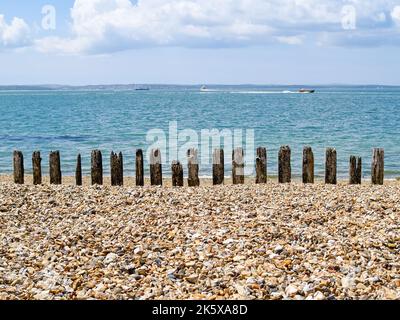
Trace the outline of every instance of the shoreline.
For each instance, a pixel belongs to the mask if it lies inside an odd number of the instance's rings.
[[[13,175],[0,175],[0,184],[14,184]],[[62,176],[62,185],[75,185],[75,176]],[[200,186],[213,186],[212,177],[200,177]],[[135,186],[135,178],[131,176],[124,177],[124,187],[131,187]],[[385,179],[384,185],[400,185],[400,179]],[[91,186],[91,176],[82,176],[83,187]],[[255,181],[255,177],[245,177],[245,181],[244,185],[256,185]],[[25,175],[24,178],[25,182],[24,185],[33,185],[33,179],[32,175]],[[268,180],[267,184],[278,184],[278,176],[268,176]],[[171,177],[165,177],[163,180],[163,187],[172,187]],[[104,186],[111,186],[111,176],[103,176]],[[301,177],[294,177],[292,180],[292,184],[296,184],[303,185]],[[224,180],[224,185],[227,186],[232,185],[232,179],[230,176],[226,176]],[[338,185],[349,185],[348,179],[342,179],[338,178]],[[325,184],[323,177],[315,177],[315,184]],[[49,176],[43,176],[43,185],[50,185]],[[371,180],[366,178],[362,180],[362,185],[372,185]],[[150,178],[145,177],[145,186],[150,186]],[[188,187],[187,178],[184,178],[184,187]]]

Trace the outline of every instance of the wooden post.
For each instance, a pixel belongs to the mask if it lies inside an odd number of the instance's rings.
[[[187,153],[188,159],[188,186],[191,187],[196,187],[200,185],[199,174],[198,153],[199,152],[195,149],[189,149]]]
[[[373,148],[373,155],[371,172],[371,176],[372,184],[377,185],[383,185],[384,183],[384,149],[379,148],[375,148],[374,150]]]
[[[232,155],[232,182],[234,185],[239,184],[244,184],[244,153],[243,148],[237,148],[233,150]]]
[[[303,183],[306,184],[310,184],[314,183],[314,155],[311,147],[307,146],[303,148],[303,175],[302,173],[303,179]]]
[[[103,185],[103,171],[102,158],[102,154],[100,150],[93,150],[91,156],[91,181],[92,185]]]
[[[180,162],[178,161],[174,161],[173,160],[171,170],[172,168],[172,185],[175,187],[183,187],[184,185],[184,181],[183,168]]]
[[[139,148],[136,152],[136,186],[144,186],[144,166],[143,151],[140,149]]]
[[[337,184],[337,154],[336,149],[332,148],[327,148],[326,151],[326,156],[325,177],[325,183],[328,184]]]
[[[50,184],[53,184],[58,185],[62,184],[62,175],[61,170],[60,155],[59,151],[54,151],[56,152],[51,151],[49,157]]]
[[[111,152],[110,160],[111,176],[111,185],[114,186],[123,186],[123,157],[121,152],[120,151],[119,155],[113,152]]]
[[[267,183],[267,152],[266,148],[259,147],[258,149],[257,147],[256,167],[256,183],[258,184],[262,184]]]
[[[350,156],[349,177],[349,184],[352,185],[361,184],[362,180],[362,161],[361,157]]]
[[[42,180],[41,161],[42,161],[40,152],[39,151],[35,151],[32,155],[32,159],[33,177],[33,183],[34,185],[38,185],[42,184]]]
[[[121,186],[123,186],[124,182],[124,171],[123,160],[123,156],[122,152],[120,152],[118,158],[119,156],[119,161],[120,169],[119,167],[120,175],[120,181],[119,181]]]
[[[24,164],[23,153],[20,151],[14,151],[13,156],[14,177],[14,182],[17,184],[24,184]]]
[[[81,160],[81,156],[79,153],[77,157],[76,168],[75,175],[76,185],[78,186],[82,186],[82,169]]]
[[[161,153],[159,149],[151,150],[150,161],[150,175],[151,185],[154,186],[161,186],[162,184],[162,168]]]
[[[290,183],[291,181],[291,150],[289,146],[283,146],[280,148],[279,155],[279,163],[278,167],[279,177],[279,183]]]
[[[213,185],[220,185],[224,183],[224,150],[222,149],[215,149],[213,153]]]

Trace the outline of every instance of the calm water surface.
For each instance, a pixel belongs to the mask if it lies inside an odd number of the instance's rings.
[[[373,147],[385,147],[385,161],[386,177],[400,177],[400,88],[318,88],[316,94],[306,95],[283,93],[269,93],[270,90],[283,91],[292,89],[288,88],[275,89],[258,87],[223,88],[216,92],[200,93],[197,88],[172,87],[143,91],[0,91],[0,174],[12,172],[12,152],[15,148],[24,152],[27,173],[31,172],[31,153],[35,150],[42,150],[43,170],[47,174],[47,153],[51,150],[61,150],[63,175],[74,175],[76,154],[82,153],[84,173],[89,174],[91,149],[102,149],[104,156],[105,173],[109,171],[109,154],[111,150],[124,152],[126,174],[134,175],[134,154],[136,148],[147,149],[146,134],[150,129],[159,128],[168,132],[169,121],[177,121],[179,129],[190,128],[199,132],[203,129],[255,129],[256,146],[268,147],[268,170],[271,175],[277,175],[277,154],[280,145],[287,144],[292,147],[293,173],[298,176],[301,172],[302,146],[311,145],[315,153],[316,174],[322,176],[324,172],[324,149],[329,146],[336,147],[338,154],[338,170],[341,177],[347,177],[349,155],[358,155],[363,157],[364,166],[363,175],[368,176],[370,172],[371,151]],[[200,175],[207,176],[211,174],[211,166],[202,166]],[[166,164],[163,169],[168,173],[169,169]]]

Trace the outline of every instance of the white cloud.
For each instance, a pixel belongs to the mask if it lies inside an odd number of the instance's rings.
[[[398,6],[396,6],[391,13],[391,16],[394,22],[399,26],[400,26],[400,5]]]
[[[297,36],[281,36],[276,38],[279,42],[286,44],[293,45],[299,45],[303,43],[303,41],[301,37]]]
[[[351,42],[355,45],[366,40],[373,45],[375,37],[380,40],[375,45],[382,45],[381,31],[386,37],[398,36],[398,30],[391,25],[389,18],[400,23],[400,11],[396,5],[400,0],[138,0],[135,4],[129,0],[75,0],[71,13],[71,34],[70,38],[52,37],[43,38],[36,41],[36,46],[40,51],[70,53],[89,53],[98,54],[151,46],[218,47],[241,46],[270,44],[274,42],[299,45],[306,39],[319,43],[346,45]],[[357,14],[357,30],[343,30],[342,25],[343,17],[342,8],[346,5],[354,6]]]
[[[210,0],[140,0],[135,4],[128,0],[76,0],[71,12],[72,24],[72,37],[68,39],[62,38],[47,38],[37,41],[38,48],[43,51],[59,51],[69,53],[102,53],[146,46],[222,47],[229,46],[239,46],[255,44],[267,44],[275,41],[293,44],[301,44],[300,38],[302,31],[311,29],[316,26],[340,25],[340,11],[334,11],[334,1],[318,0]]]
[[[12,19],[11,23],[7,23],[3,15],[0,14],[0,48],[14,48],[23,47],[29,45],[31,41],[30,36],[30,29],[23,19],[15,17]]]

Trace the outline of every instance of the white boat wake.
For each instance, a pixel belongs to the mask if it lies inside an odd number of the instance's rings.
[[[230,91],[231,94],[297,94],[300,92],[290,91]]]
[[[301,94],[314,93],[315,91],[316,90],[306,89],[301,89],[297,91],[284,90],[282,91],[261,90],[246,90],[248,91],[241,90],[243,91],[237,90],[232,90],[210,89],[205,86],[202,86],[200,90],[201,93],[220,93],[241,94]]]

